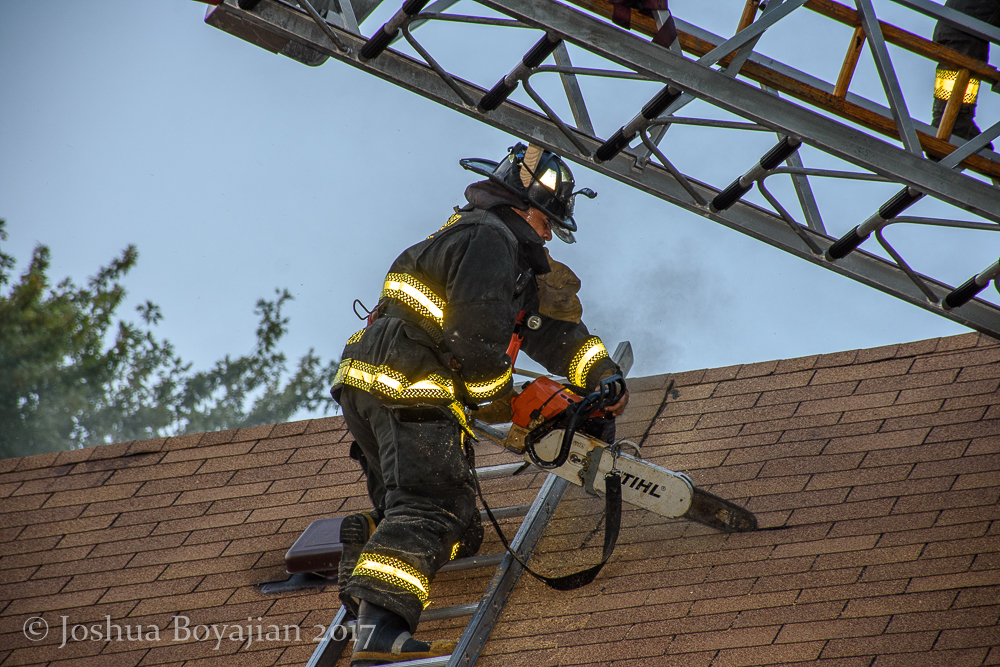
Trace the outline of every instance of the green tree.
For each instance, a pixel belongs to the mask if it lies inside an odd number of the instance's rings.
[[[0,459],[109,443],[286,421],[300,409],[331,411],[336,407],[328,391],[338,366],[335,360],[325,364],[310,350],[288,374],[286,359],[277,346],[288,329],[288,318],[282,316],[282,306],[293,297],[285,290],[277,290],[274,300],[259,299],[255,311],[259,318],[256,345],[249,355],[220,359],[209,370],[196,372],[176,354],[170,342],[156,338],[152,330],[162,317],[159,307],[148,301],[138,307],[139,324],[116,319],[115,314],[126,294],[122,281],[139,257],[133,245],[90,278],[84,288],[66,278],[52,288],[48,280],[50,249],[40,244],[34,251],[27,270],[14,282],[14,258],[0,251]],[[5,220],[0,219],[0,241],[6,240]]]

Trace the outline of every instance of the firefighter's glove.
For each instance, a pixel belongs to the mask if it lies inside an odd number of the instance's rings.
[[[513,413],[512,400],[515,395],[512,387],[511,389],[503,394],[492,402],[475,410],[472,416],[476,419],[492,424],[504,423],[512,421]]]
[[[605,416],[611,418],[621,416],[629,402],[629,393],[627,387],[623,395],[615,404],[608,406],[604,409]],[[604,372],[598,382],[616,374],[620,374],[620,370],[616,369]]]

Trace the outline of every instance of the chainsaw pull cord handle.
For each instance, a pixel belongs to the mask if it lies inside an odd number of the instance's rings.
[[[523,340],[521,332],[527,317],[527,310],[521,310],[518,314],[516,319],[514,328],[506,354],[510,357],[512,370]]]

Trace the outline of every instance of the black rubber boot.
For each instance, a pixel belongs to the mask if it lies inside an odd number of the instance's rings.
[[[384,608],[362,600],[356,628],[356,640],[350,666],[355,667],[368,667],[412,660],[450,655],[458,644],[452,641],[436,640],[430,643],[414,639],[411,635],[406,621],[400,616]]]
[[[974,117],[976,104],[971,104],[963,103],[960,108],[951,134],[967,141],[982,133],[974,121]],[[947,102],[947,101],[935,98],[932,110],[932,125],[939,128]],[[986,146],[991,150],[993,149],[992,142]]]
[[[359,612],[359,603],[357,599],[343,592],[347,582],[355,568],[362,552],[377,524],[377,515],[373,512],[362,512],[345,517],[341,524],[339,537],[343,547],[340,563],[338,567],[338,586],[340,591],[340,598],[350,614],[356,619]]]

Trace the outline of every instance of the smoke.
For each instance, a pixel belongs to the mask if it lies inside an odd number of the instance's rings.
[[[621,340],[631,341],[635,360],[631,375],[644,376],[703,367],[701,349],[723,343],[732,298],[688,240],[676,240],[667,254],[660,255],[662,261],[654,266],[627,265],[609,274],[605,271],[595,282],[593,272],[585,278],[583,287],[584,319],[591,331],[601,336],[611,353]]]

